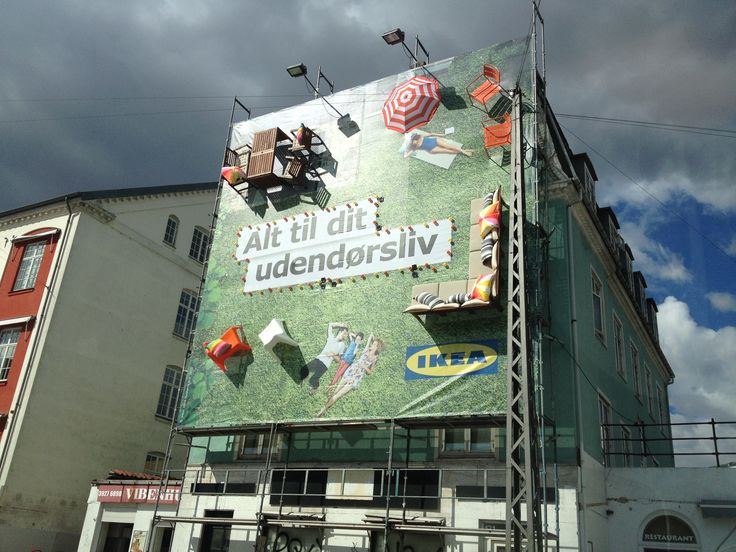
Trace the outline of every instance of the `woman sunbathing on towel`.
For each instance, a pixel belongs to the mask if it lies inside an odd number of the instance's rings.
[[[340,399],[352,390],[358,388],[364,376],[373,373],[374,368],[380,353],[384,347],[384,342],[379,339],[374,339],[374,335],[370,335],[362,354],[356,361],[351,364],[344,374],[333,394],[328,400],[316,417],[320,417]]]
[[[422,150],[432,154],[446,153],[449,154],[461,154],[469,157],[473,155],[473,150],[467,149],[463,149],[450,143],[444,138],[444,134],[425,134],[413,133],[405,150],[404,155],[405,159],[416,151]]]

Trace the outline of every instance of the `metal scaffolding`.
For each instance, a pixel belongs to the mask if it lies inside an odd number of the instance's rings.
[[[525,241],[524,138],[522,126],[522,95],[518,87],[513,94],[512,119],[512,165],[513,169],[509,205],[509,246],[508,257],[507,391],[506,444],[507,459],[506,498],[506,549],[520,552],[525,543],[527,552],[535,552],[541,548],[540,505],[536,494],[539,487],[537,482],[538,472],[536,453],[536,413],[534,405],[534,377],[528,357],[527,312],[527,288],[525,274]]]

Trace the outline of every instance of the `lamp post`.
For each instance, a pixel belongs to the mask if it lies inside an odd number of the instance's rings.
[[[429,54],[428,52],[421,42],[418,35],[416,35],[414,53],[409,49],[404,40],[406,34],[399,28],[387,32],[382,35],[383,40],[389,45],[401,44],[408,55],[411,59],[410,68],[412,69],[420,66],[425,65],[429,62]],[[417,57],[421,48],[425,58],[422,62]]]

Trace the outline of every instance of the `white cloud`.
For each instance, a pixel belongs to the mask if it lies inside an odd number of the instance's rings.
[[[661,345],[675,373],[675,383],[669,388],[671,406],[675,413],[672,417],[672,422],[705,422],[713,418],[717,421],[728,421],[736,419],[736,380],[733,376],[733,363],[736,356],[736,327],[726,326],[716,330],[699,325],[692,317],[687,304],[669,295],[659,307],[658,320]],[[676,443],[676,451],[713,450],[710,442],[703,441],[690,443]],[[707,426],[678,428],[677,436],[707,436],[711,432]],[[679,457],[678,465],[692,464],[713,465],[716,460],[712,457],[693,457],[690,461],[685,457]],[[719,430],[721,435],[734,433],[734,427],[723,428]],[[732,457],[722,461],[736,460]]]
[[[713,211],[721,213],[733,212],[736,208],[736,194],[732,193],[732,184],[729,179],[723,178],[706,180],[702,179],[695,181],[683,174],[669,174],[652,180],[643,180],[635,184],[624,178],[614,181],[610,180],[597,185],[596,190],[600,205],[619,205],[624,204],[640,208],[652,206],[663,210],[661,203],[673,203],[668,208],[678,209],[677,205],[687,201],[695,201],[702,204]]]
[[[669,249],[660,243],[646,236],[646,221],[640,225],[632,223],[621,223],[621,234],[631,249],[635,259],[635,269],[643,272],[646,277],[652,277],[663,280],[681,283],[690,282],[693,278],[692,274],[686,267],[682,256]]]
[[[707,299],[715,309],[724,312],[736,312],[736,295],[726,292],[713,292],[706,294]]]
[[[729,245],[727,246],[726,251],[729,255],[734,256],[736,256],[736,237],[734,237]]]

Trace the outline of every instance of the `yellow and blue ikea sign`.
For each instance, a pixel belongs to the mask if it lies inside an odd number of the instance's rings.
[[[405,380],[472,375],[494,374],[498,372],[498,340],[480,340],[478,341],[427,345],[425,346],[407,347],[405,366]]]

